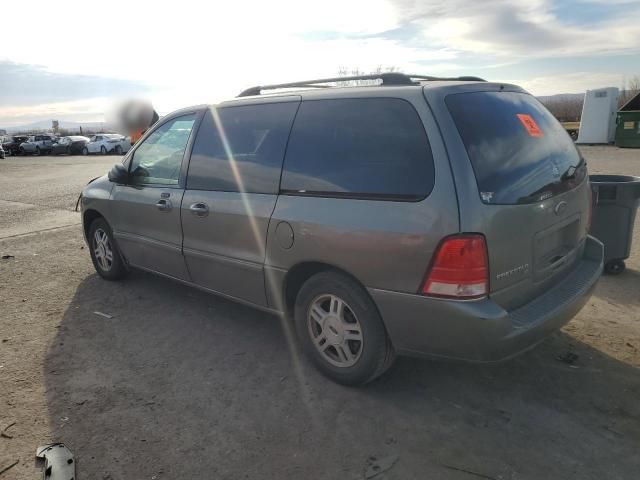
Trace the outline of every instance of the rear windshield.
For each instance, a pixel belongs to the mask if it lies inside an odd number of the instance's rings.
[[[482,202],[490,204],[510,204],[535,203],[567,191],[580,184],[586,175],[586,167],[579,153],[568,134],[546,108],[532,96],[524,93],[506,92],[475,92],[449,95],[445,101],[462,138],[474,170]]]

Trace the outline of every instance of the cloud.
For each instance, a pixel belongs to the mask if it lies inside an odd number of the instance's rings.
[[[589,89],[608,87],[620,87],[624,78],[621,74],[600,72],[574,72],[565,74],[542,76],[531,78],[524,78],[509,80],[509,83],[514,83],[521,86],[533,94],[541,96],[550,95],[561,93],[582,93]]]
[[[64,101],[69,101],[93,97],[103,97],[121,95],[139,95],[149,88],[138,82],[127,80],[97,76],[55,73],[36,65],[22,64],[4,61],[0,63],[0,103],[3,109],[9,106],[22,106]]]
[[[640,58],[640,2],[620,0],[387,0],[327,0],[309,7],[298,0],[235,0],[231,2],[203,2],[199,0],[181,0],[180,8],[161,8],[149,0],[112,0],[106,12],[103,6],[89,4],[80,9],[63,0],[52,10],[48,0],[32,0],[30,9],[48,14],[32,16],[28,35],[20,22],[4,22],[3,33],[7,39],[19,39],[19,44],[0,52],[0,116],[10,105],[19,107],[43,105],[43,110],[76,108],[62,104],[79,100],[143,94],[163,113],[191,104],[216,102],[233,96],[251,85],[333,76],[341,66],[366,71],[391,66],[407,72],[437,75],[478,75],[499,81],[517,77],[530,83],[533,76],[550,82],[545,86],[538,82],[534,88],[546,89],[566,84],[553,81],[551,59],[566,58],[566,70],[592,72],[599,68],[581,60],[628,53],[630,59],[608,69],[632,75],[631,61]],[[101,18],[106,14],[119,20],[95,23],[91,18]],[[563,67],[555,66],[555,73],[564,74]],[[56,25],[73,25],[73,28],[52,28]],[[45,41],[53,48],[42,48]]]
[[[460,53],[472,53],[495,57],[531,58],[558,55],[568,56],[601,54],[607,52],[640,52],[640,30],[637,19],[640,14],[640,4],[610,5],[607,19],[592,18],[589,26],[573,24],[556,16],[553,3],[545,0],[487,0],[482,2],[465,0],[442,0],[421,2],[406,0],[394,0],[402,29],[405,25],[420,26],[423,43],[435,47],[449,48]],[[578,1],[574,8],[581,8]]]
[[[23,125],[46,119],[49,120],[55,119],[60,120],[83,121],[104,121],[104,113],[110,106],[112,102],[107,98],[99,97],[72,101],[45,103],[41,104],[16,106],[0,107],[0,127],[11,127]]]

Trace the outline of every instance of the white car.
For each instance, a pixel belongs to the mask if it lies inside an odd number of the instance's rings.
[[[90,137],[90,142],[86,144],[82,152],[85,155],[99,153],[105,155],[109,153],[122,154],[126,153],[130,147],[130,140],[125,136],[118,134],[97,134]]]

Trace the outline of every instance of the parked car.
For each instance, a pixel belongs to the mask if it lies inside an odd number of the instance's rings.
[[[64,154],[73,155],[82,154],[84,147],[90,142],[89,138],[82,136],[68,136],[59,138],[56,142],[54,142],[51,149],[51,153],[55,155],[60,154]]]
[[[118,134],[98,134],[90,137],[90,142],[86,144],[82,153],[86,155],[94,153],[100,153],[104,155],[108,153],[122,154],[128,151],[130,147],[130,145],[125,136]]]
[[[33,154],[38,155],[43,154],[50,153],[52,148],[53,143],[55,140],[55,136],[46,134],[39,135],[34,135],[30,136],[27,140],[20,145],[19,150],[21,154]]]
[[[22,143],[28,140],[29,136],[18,135],[13,136],[9,136],[2,142],[2,146],[6,154],[11,155],[17,155],[21,152],[19,148]]]
[[[265,90],[327,84],[327,80],[251,88],[237,98],[212,107],[193,107],[174,112],[157,123],[107,175],[86,186],[82,194],[82,216],[85,237],[95,269],[107,281],[123,278],[130,268],[141,268],[292,319],[304,351],[324,374],[343,384],[363,384],[385,372],[397,354],[486,362],[502,360],[529,349],[570,320],[585,305],[602,271],[603,245],[588,234],[592,204],[586,164],[562,126],[538,100],[517,86],[465,78],[436,80],[396,74],[354,77],[383,80],[376,86],[319,88],[261,96]]]
[[[1,144],[0,145],[0,159],[4,159],[5,157],[5,152]]]

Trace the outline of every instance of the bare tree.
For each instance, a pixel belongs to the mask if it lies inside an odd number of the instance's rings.
[[[621,107],[634,97],[640,93],[640,75],[635,75],[629,79],[623,78],[621,91],[618,102],[618,106]]]
[[[543,100],[542,102],[553,115],[561,122],[575,122],[580,121],[584,101],[584,97],[559,97]]]
[[[367,73],[359,68],[352,68],[344,66],[340,66],[338,70],[338,76],[342,77],[369,75],[375,75],[383,73],[390,73],[397,72],[398,68],[394,66],[385,66],[379,65],[372,71]],[[348,80],[336,82],[337,86],[366,86],[379,84],[380,80]]]

